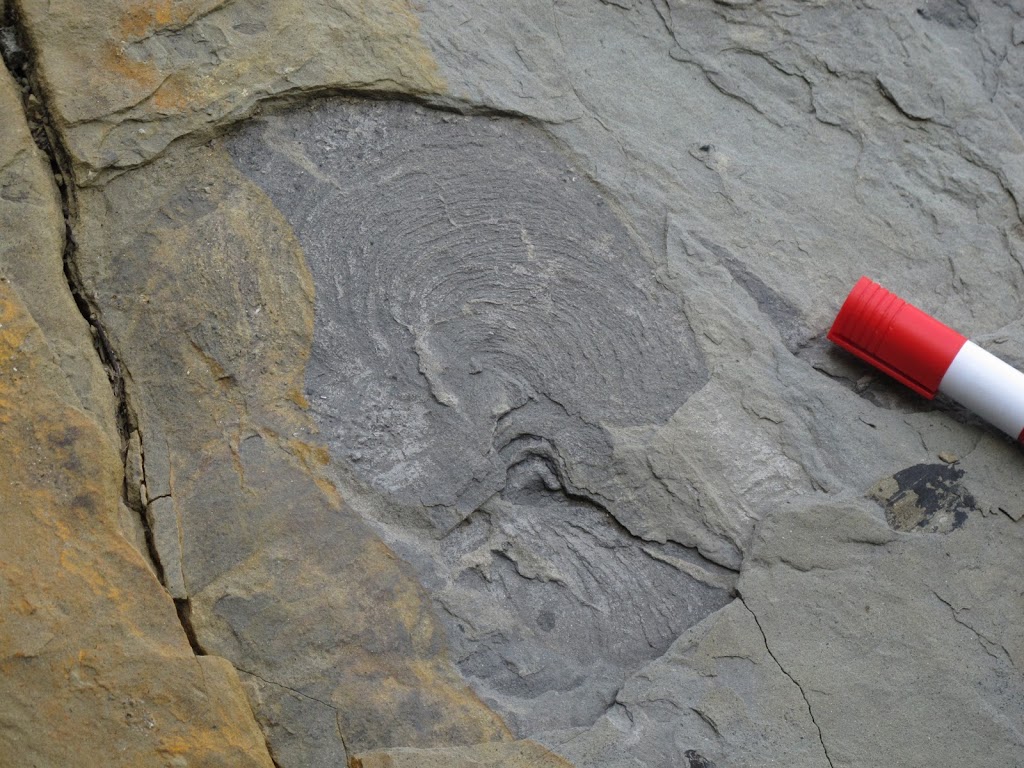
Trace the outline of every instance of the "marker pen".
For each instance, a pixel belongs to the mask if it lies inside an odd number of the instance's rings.
[[[831,341],[878,368],[931,400],[939,391],[955,400],[1024,444],[1024,374],[986,351],[947,326],[883,288],[866,277],[862,277],[849,294],[827,335]]]

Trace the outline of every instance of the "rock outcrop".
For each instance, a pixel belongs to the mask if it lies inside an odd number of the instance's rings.
[[[1024,360],[1024,6],[956,0],[887,4],[659,0],[291,2],[4,0],[0,6],[0,142],[0,486],[7,533],[0,542],[0,765],[489,766],[717,768],[1024,764],[1024,591],[1017,573],[1024,547],[1021,449],[948,401],[925,402],[829,345],[823,334],[854,280],[867,273],[1019,367]]]

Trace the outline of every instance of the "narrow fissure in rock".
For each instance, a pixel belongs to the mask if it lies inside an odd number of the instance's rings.
[[[189,598],[174,598],[174,603],[177,615],[191,647],[196,656],[203,656],[207,655],[205,651],[199,643],[198,638],[191,621],[191,616],[192,610]]]
[[[21,90],[25,114],[37,147],[47,156],[60,195],[65,227],[65,243],[63,257],[65,279],[78,309],[89,325],[95,349],[107,373],[117,404],[117,427],[122,440],[122,451],[130,430],[132,418],[127,400],[120,361],[100,321],[97,308],[85,290],[77,265],[74,231],[77,208],[69,162],[58,133],[54,130],[33,70],[33,55],[14,8],[8,4],[0,33],[0,48],[5,64]]]
[[[126,389],[122,363],[103,325],[95,302],[86,290],[77,263],[77,245],[74,234],[77,217],[77,205],[69,156],[50,118],[42,89],[39,85],[34,66],[35,57],[15,7],[8,3],[0,23],[0,51],[5,65],[20,89],[25,115],[35,143],[48,159],[60,197],[65,229],[65,241],[62,261],[65,281],[79,311],[88,324],[94,348],[106,372],[115,400],[116,427],[119,435],[122,462],[127,461],[129,436],[137,427]],[[122,501],[138,515],[145,537],[148,557],[161,583],[166,586],[165,579],[153,532],[145,511],[145,500],[140,504],[129,504],[130,496],[125,485],[122,489]],[[196,655],[203,655],[190,624],[188,601],[174,601],[184,631]],[[130,474],[125,470],[126,483]],[[185,603],[184,610],[179,602]]]
[[[808,715],[817,732],[824,755],[830,767],[834,766],[824,741],[823,733],[814,716],[810,703],[802,686],[783,666],[772,650],[768,642],[767,636],[756,614],[749,607],[743,597],[739,595],[738,600],[750,614],[756,625],[764,643],[766,652],[778,668],[797,688],[806,706]]]

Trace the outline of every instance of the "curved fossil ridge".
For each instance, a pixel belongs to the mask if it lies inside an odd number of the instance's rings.
[[[407,104],[334,102],[266,119],[247,129],[231,145],[237,163],[263,186],[291,221],[305,249],[317,287],[317,325],[307,382],[311,403],[336,457],[345,457],[365,481],[399,501],[434,507],[459,507],[459,514],[434,522],[446,530],[503,485],[506,467],[498,458],[499,423],[506,434],[535,404],[557,404],[529,426],[584,463],[606,453],[600,427],[663,423],[707,378],[706,370],[674,296],[660,287],[637,245],[592,184],[573,169],[540,131],[513,121],[442,114]]]
[[[520,122],[444,114],[407,104],[328,101],[249,125],[229,143],[235,162],[270,194],[301,240],[317,289],[315,336],[305,384],[311,408],[336,460],[377,492],[365,510],[396,552],[415,565],[440,608],[460,670],[518,732],[592,723],[630,672],[665,650],[681,632],[729,600],[733,575],[681,546],[641,541],[619,523],[620,501],[635,497],[635,480],[616,458],[612,433],[630,427],[663,424],[708,377],[676,297],[658,283],[639,246],[590,181],[573,169],[542,132]]]

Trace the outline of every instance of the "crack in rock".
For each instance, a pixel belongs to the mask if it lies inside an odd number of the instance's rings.
[[[49,160],[59,193],[65,228],[65,240],[63,258],[65,281],[76,306],[89,327],[95,351],[107,375],[115,401],[116,430],[121,442],[121,457],[125,468],[121,499],[139,520],[145,543],[145,552],[139,552],[148,560],[160,582],[167,588],[168,582],[160,555],[155,527],[145,497],[145,473],[141,462],[144,453],[135,413],[126,388],[127,372],[104,324],[96,301],[82,279],[77,259],[78,247],[74,232],[78,218],[78,206],[68,152],[61,135],[53,126],[43,88],[39,85],[35,55],[15,6],[8,4],[0,24],[0,48],[5,64],[22,89],[26,114],[35,124],[31,135]],[[191,610],[183,588],[173,589],[175,582],[172,578],[170,589],[182,628],[196,655],[203,655],[189,618]]]
[[[764,642],[766,651],[781,672],[797,687],[806,706],[808,714],[817,731],[824,755],[829,765],[835,768],[824,741],[822,731],[815,718],[810,703],[802,686],[782,665],[769,646],[766,634],[758,618],[740,595],[737,599],[752,616]]]

